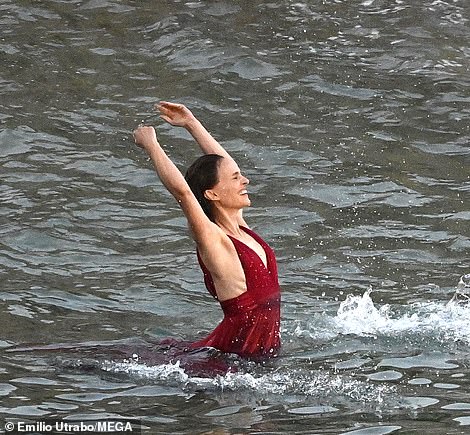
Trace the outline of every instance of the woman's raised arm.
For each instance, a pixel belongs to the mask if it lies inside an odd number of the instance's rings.
[[[201,123],[185,105],[177,104],[163,101],[155,106],[160,113],[160,117],[172,125],[183,127],[191,134],[198,144],[204,154],[217,154],[232,159],[230,155],[212,136]]]
[[[155,129],[149,126],[139,126],[133,133],[135,143],[146,151],[153,163],[158,176],[166,188],[175,198],[182,209],[187,219],[192,234],[196,242],[203,245],[214,241],[213,238],[219,231],[217,226],[211,222],[204,212],[194,195],[182,174],[176,166],[167,155],[158,142]]]

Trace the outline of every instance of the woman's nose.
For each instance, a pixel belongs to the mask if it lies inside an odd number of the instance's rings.
[[[243,183],[244,185],[248,185],[250,182],[248,178],[247,177],[243,177]]]

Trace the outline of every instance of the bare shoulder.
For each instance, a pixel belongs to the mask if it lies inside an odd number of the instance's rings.
[[[215,228],[210,236],[196,241],[199,252],[205,264],[214,275],[224,271],[227,272],[227,266],[233,263],[237,255],[235,248],[231,240],[218,226],[214,224]]]
[[[227,242],[230,242],[230,240],[220,227],[216,225],[216,224],[209,220],[202,230],[200,227],[197,233],[192,232],[194,240],[195,240],[199,251],[204,254],[214,253],[219,251],[227,246]]]

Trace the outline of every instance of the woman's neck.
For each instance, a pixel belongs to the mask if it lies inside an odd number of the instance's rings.
[[[235,211],[234,213],[218,213],[215,219],[215,223],[227,234],[237,237],[237,236],[241,236],[244,234],[240,228],[239,221],[239,211]]]

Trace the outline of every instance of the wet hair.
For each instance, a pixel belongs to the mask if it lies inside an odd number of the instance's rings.
[[[216,154],[207,154],[198,158],[186,171],[185,178],[193,193],[200,204],[203,210],[210,220],[214,222],[213,210],[211,201],[206,198],[204,194],[206,190],[213,188],[219,180],[218,175],[218,170],[223,156]]]

